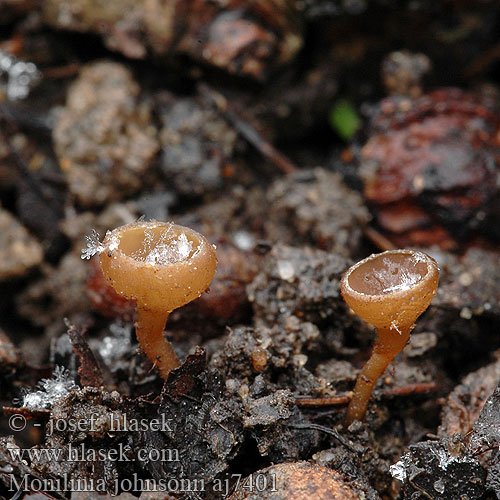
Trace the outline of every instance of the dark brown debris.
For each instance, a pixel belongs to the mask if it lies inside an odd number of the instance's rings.
[[[9,418],[18,414],[29,420],[26,430],[0,440],[0,497],[10,498],[9,477],[100,479],[105,483],[105,500],[222,500],[216,481],[229,479],[227,494],[236,498],[352,498],[370,500],[491,500],[500,494],[499,414],[500,282],[498,251],[500,136],[498,69],[500,6],[492,0],[440,2],[368,0],[45,0],[0,0],[0,227],[0,330],[0,432],[10,435]],[[80,259],[86,236],[132,222],[143,215],[194,227],[216,244],[220,267],[208,294],[170,316],[166,332],[184,363],[164,382],[135,345],[132,303],[112,295],[96,265]],[[410,343],[378,381],[365,420],[344,429],[341,424],[356,378],[370,352],[375,332],[352,315],[339,294],[339,280],[348,266],[373,252],[406,245],[416,246],[438,259],[441,273],[439,292],[412,332]],[[203,479],[204,491],[114,491],[115,481],[137,477],[148,481]],[[90,500],[97,492],[38,492],[31,488],[25,499]],[[347,101],[344,118],[360,125],[350,138],[341,139],[337,102]],[[115,430],[111,421],[167,421],[167,427]],[[12,450],[60,450],[60,460],[41,454],[32,460],[13,460]],[[94,429],[50,429],[57,422],[95,419]],[[35,73],[18,90],[29,94],[15,101],[8,89]],[[83,461],[69,460],[70,448],[91,450]],[[137,460],[138,449],[175,458]],[[124,461],[112,458],[122,449]]]
[[[487,399],[494,391],[500,379],[500,359],[466,376],[461,383],[455,387],[448,397],[442,411],[441,425],[439,429],[439,434],[442,435],[446,434],[451,436],[457,433],[467,434],[471,431],[480,414]]]
[[[0,480],[3,484],[6,490],[9,488],[12,494],[12,478],[15,478],[19,485],[25,477],[29,486],[34,478],[37,480],[37,484],[45,479],[57,479],[38,472],[35,467],[28,465],[25,461],[17,460],[13,460],[11,450],[20,450],[13,437],[10,436],[6,437],[0,437]],[[67,498],[62,492],[55,492],[52,498],[64,500]]]
[[[403,481],[404,485],[404,500],[422,500],[426,499],[439,500],[454,500],[461,498],[479,499],[485,490],[486,470],[465,449],[465,444],[461,435],[434,441],[425,441],[410,446],[408,451],[398,463],[391,468],[392,475]]]
[[[498,218],[498,187],[495,180],[500,163],[500,148],[496,134],[500,123],[497,116],[498,102],[489,96],[475,93],[466,93],[458,89],[442,89],[416,98],[394,97],[383,100],[372,118],[369,138],[361,151],[359,172],[364,184],[364,194],[376,213],[378,222],[393,242],[402,247],[412,245],[430,246],[435,243],[444,249],[455,248],[474,233],[495,240],[499,238],[495,222]]]
[[[286,174],[290,174],[297,171],[298,167],[289,159],[266,140],[262,136],[252,125],[240,118],[236,112],[229,108],[228,100],[221,94],[211,89],[205,85],[200,85],[200,92],[212,102],[218,111],[239,134],[262,154],[269,162],[273,164],[282,172]]]
[[[464,319],[470,319],[475,316],[490,316],[498,319],[500,315],[500,256],[497,252],[485,250],[478,248],[470,248],[461,259],[449,254],[443,261],[443,266],[442,278],[434,304],[440,307],[456,309]]]
[[[78,357],[80,363],[78,371],[80,382],[83,387],[101,387],[103,384],[103,377],[100,368],[94,355],[87,342],[86,336],[85,332],[73,325],[70,325],[67,332],[75,353]]]
[[[184,395],[189,395],[195,386],[195,377],[199,375],[206,369],[206,354],[204,350],[198,347],[195,353],[188,356],[184,363],[170,372],[163,391],[164,395],[168,397],[176,397]]]
[[[33,280],[17,297],[16,304],[17,310],[20,315],[30,319],[35,325],[54,326],[55,331],[60,331],[63,327],[63,318],[66,317],[73,321],[80,314],[90,311],[89,301],[85,293],[84,286],[88,270],[86,262],[81,260],[79,248],[74,251],[66,253],[56,267],[45,263],[41,270],[41,277],[37,280]]]
[[[123,2],[110,1],[105,4],[86,3],[82,5],[76,1],[51,0],[43,3],[43,13],[45,22],[59,29],[73,30],[100,34],[109,48],[119,51],[129,57],[142,59],[146,57],[150,48],[159,60],[171,61],[173,57],[186,56],[198,63],[211,65],[232,74],[264,81],[270,72],[291,61],[302,45],[302,19],[293,1],[254,2],[243,9],[238,2],[232,0],[222,6],[205,0],[173,1],[164,4],[158,1],[136,3],[130,0]]]

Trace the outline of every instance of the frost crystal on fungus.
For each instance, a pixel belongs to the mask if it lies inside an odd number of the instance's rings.
[[[50,408],[54,402],[68,395],[73,389],[78,388],[71,376],[70,372],[63,367],[57,366],[54,371],[51,379],[43,379],[37,384],[36,391],[26,393],[23,397],[22,403],[22,407],[28,408],[32,410],[41,410]]]
[[[101,252],[104,248],[100,241],[100,235],[94,228],[90,235],[86,235],[85,238],[87,243],[87,247],[81,250],[81,258],[85,260],[85,259],[89,259],[96,254]]]
[[[173,223],[167,223],[166,228],[160,233],[159,237],[155,234],[153,229],[145,229],[144,233],[145,237],[142,243],[142,247],[130,255],[135,259],[142,261],[153,266],[173,264],[187,259],[193,251],[193,242],[189,240],[184,233],[178,234],[172,231]]]
[[[193,253],[193,242],[188,239],[185,234],[177,234],[171,230],[174,224],[170,222],[166,224],[165,230],[161,233],[159,239],[152,229],[154,226],[154,220],[152,228],[146,228],[144,232],[144,239],[141,246],[130,256],[136,259],[152,265],[161,265],[174,264],[185,260]],[[101,243],[99,234],[94,228],[90,235],[85,236],[87,247],[81,250],[81,259],[88,259],[106,250],[114,250],[118,248],[120,241],[119,237],[108,231],[106,234],[107,245]],[[137,221],[139,222],[143,221],[143,216]]]

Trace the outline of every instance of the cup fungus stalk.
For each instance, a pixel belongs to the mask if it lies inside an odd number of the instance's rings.
[[[180,365],[172,344],[164,337],[163,329],[171,312],[197,298],[209,287],[216,270],[217,260],[214,247],[203,236],[192,229],[171,223],[140,220],[134,223],[119,227],[107,233],[102,243],[98,244],[94,253],[99,253],[103,274],[117,293],[136,302],[136,336],[143,351],[157,367],[162,377],[166,379],[171,370]],[[89,255],[88,249],[84,254],[84,258]]]
[[[439,278],[439,270],[436,261],[422,252],[407,250],[394,250],[372,255],[357,263],[346,272],[341,281],[341,292],[345,301],[358,316],[377,329],[377,337],[371,356],[358,377],[346,415],[345,425],[349,426],[353,421],[363,419],[375,383],[395,357],[407,344],[416,319],[426,310],[436,292]]]

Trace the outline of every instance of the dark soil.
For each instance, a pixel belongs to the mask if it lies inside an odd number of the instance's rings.
[[[499,6],[493,1],[385,2],[381,0],[158,1],[0,0],[0,405],[0,498],[50,498],[79,500],[119,495],[119,499],[248,499],[491,500],[500,496],[500,95]],[[81,259],[87,238],[141,218],[169,220],[201,231],[217,248],[218,268],[208,293],[170,315],[165,329],[182,363],[164,382],[137,346],[134,331],[134,304],[110,289],[96,259]],[[406,247],[420,249],[438,260],[441,284],[428,310],[418,319],[409,344],[377,382],[365,419],[344,428],[343,420],[356,378],[371,352],[374,330],[352,313],[340,295],[340,278],[352,264],[374,252]]]

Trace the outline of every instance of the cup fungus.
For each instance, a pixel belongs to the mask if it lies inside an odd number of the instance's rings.
[[[214,248],[202,235],[187,227],[156,221],[139,221],[115,229],[107,234],[99,248],[101,267],[106,278],[117,293],[136,302],[136,333],[139,344],[145,353],[158,368],[162,377],[166,379],[172,369],[180,365],[172,345],[163,335],[163,330],[169,314],[174,310],[199,297],[209,286],[215,272],[217,260]]]
[[[372,255],[357,263],[346,272],[341,281],[341,292],[344,299],[354,312],[365,321],[377,328],[377,338],[371,356],[358,377],[346,415],[346,425],[363,418],[374,386],[377,380],[397,354],[402,351],[409,339],[410,333],[417,318],[426,310],[437,290],[439,275],[438,266],[434,259],[421,252],[408,250],[394,250]]]

